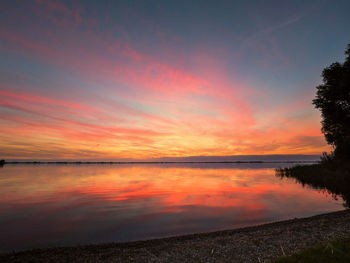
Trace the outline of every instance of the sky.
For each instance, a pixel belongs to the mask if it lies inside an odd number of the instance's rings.
[[[350,1],[113,1],[59,1],[49,0],[25,1],[0,1],[0,158],[140,158],[194,156],[212,156],[276,154],[320,154],[331,149],[326,143],[321,132],[320,114],[312,105],[317,85],[322,84],[322,69],[336,61],[344,61],[344,51],[350,40]]]

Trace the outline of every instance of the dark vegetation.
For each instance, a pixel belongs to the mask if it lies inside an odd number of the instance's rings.
[[[316,189],[325,190],[334,195],[333,197],[340,196],[344,199],[346,207],[350,207],[350,163],[345,162],[341,160],[327,158],[326,160],[322,160],[319,164],[305,165],[298,165],[288,168],[276,169],[276,176],[283,178],[293,178],[303,185],[307,185],[312,187]]]
[[[350,237],[335,240],[331,242],[326,242],[314,247],[308,248],[299,253],[289,256],[277,259],[274,263],[307,263],[311,262],[326,263],[330,263],[334,262],[341,263],[346,263],[350,262]]]
[[[313,101],[314,106],[321,111],[322,119],[322,130],[328,143],[333,147],[334,151],[329,154],[324,153],[320,163],[311,165],[299,165],[288,168],[276,169],[276,176],[283,177],[294,178],[299,182],[304,185],[306,184],[317,189],[323,189],[328,191],[336,196],[338,195],[343,198],[347,207],[350,205],[350,43],[345,53],[347,55],[344,63],[337,62],[324,69],[322,74],[323,78],[323,84],[318,86],[316,97]]]
[[[334,158],[341,159],[350,159],[350,44],[345,52],[346,58],[344,63],[337,62],[324,69],[322,74],[323,78],[323,83],[317,87],[316,97],[313,101],[314,106],[321,111],[322,119],[322,130],[328,143],[333,146],[334,150],[332,154]]]

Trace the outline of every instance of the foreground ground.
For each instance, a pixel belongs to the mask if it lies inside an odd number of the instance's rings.
[[[304,250],[299,253],[294,254],[290,256],[284,256],[272,262],[275,263],[307,263],[311,262],[324,263],[350,263],[350,237],[347,238],[342,238],[335,240],[331,241],[326,241],[318,245]]]
[[[307,247],[329,240],[350,235],[350,210],[343,211],[320,215],[302,219],[296,219],[258,226],[232,230],[152,240],[126,243],[117,243],[87,246],[43,249],[7,254],[0,254],[0,262],[182,262],[268,262],[278,257],[298,252]]]

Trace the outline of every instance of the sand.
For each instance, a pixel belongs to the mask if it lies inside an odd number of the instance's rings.
[[[113,243],[84,246],[38,249],[14,253],[0,254],[0,262],[179,262],[183,263],[188,262],[268,262],[277,257],[297,252],[306,247],[329,240],[350,235],[350,209],[344,211],[329,213],[306,218],[283,221],[252,227],[208,233],[197,234],[150,240],[124,243]]]

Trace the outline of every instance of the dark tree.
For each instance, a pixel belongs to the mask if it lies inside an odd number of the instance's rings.
[[[347,55],[344,63],[337,62],[324,69],[322,74],[323,78],[323,84],[317,87],[317,94],[313,102],[316,108],[320,110],[322,115],[322,130],[328,143],[334,147],[334,153],[335,157],[344,158],[350,157],[350,43],[345,53]]]

